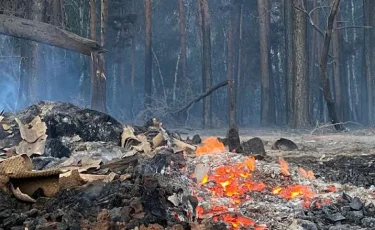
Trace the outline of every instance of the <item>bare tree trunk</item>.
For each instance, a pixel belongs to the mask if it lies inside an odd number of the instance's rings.
[[[53,1],[47,1],[46,11],[52,16],[49,19],[45,14],[45,22],[56,26],[63,29],[65,24],[64,5],[64,0],[57,0]],[[57,81],[57,72],[56,68],[42,68],[43,71],[42,76],[45,78],[42,80],[46,81],[45,90],[45,98],[48,100],[53,100],[52,96],[57,84],[56,79]],[[40,52],[44,52],[45,59],[50,60],[50,62],[44,61],[43,65],[49,65],[54,67],[58,64],[56,60],[62,54],[62,50],[55,48],[57,47],[52,47],[42,46],[46,51],[41,50]],[[82,91],[81,93],[80,97],[82,97]]]
[[[320,70],[321,80],[323,84],[323,92],[325,100],[327,104],[328,111],[331,122],[334,124],[337,131],[344,131],[345,127],[341,124],[336,109],[335,102],[332,97],[329,80],[327,74],[327,63],[330,44],[332,36],[333,26],[334,20],[341,0],[334,0],[328,19],[328,24],[327,28],[325,32],[324,41],[320,62]]]
[[[99,89],[98,102],[98,107],[94,109],[102,112],[106,112],[107,111],[106,102],[106,69],[105,58],[104,53],[100,53],[102,54],[99,54],[99,62],[97,72],[99,80],[99,84],[98,89]],[[105,47],[106,43],[106,39],[105,39],[107,27],[108,15],[108,0],[101,0],[101,47]]]
[[[235,83],[236,83],[235,97],[236,107],[236,112],[237,122],[240,123],[240,118],[241,113],[238,109],[242,107],[242,100],[240,99],[242,91],[242,82],[241,80],[242,70],[241,66],[242,62],[242,40],[243,14],[243,4],[241,4],[240,9],[238,30],[239,32],[238,39],[239,37],[238,46],[238,50],[237,69],[237,74]]]
[[[314,101],[315,96],[314,92],[315,92],[314,88],[315,88],[314,84],[314,80],[316,75],[316,67],[315,67],[317,52],[318,32],[313,28],[311,28],[312,32],[311,57],[310,55],[309,64],[309,74],[310,78],[309,83],[310,83],[309,92],[309,115],[310,113],[312,120],[311,118],[312,123],[315,116],[314,110],[315,106]],[[319,25],[318,22],[318,17],[319,15],[317,10],[315,10],[312,16],[313,20],[312,18],[314,24]],[[313,0],[313,4],[312,9],[315,9],[317,6],[317,0]]]
[[[119,63],[120,67],[120,81],[121,89],[123,90],[125,89],[126,81],[126,73],[125,75],[126,69],[125,70],[126,60],[125,56],[126,52],[126,48],[124,47],[120,47],[118,50],[120,54],[120,59]]]
[[[364,24],[368,26],[374,27],[370,30],[365,30],[364,39],[364,46],[365,44],[364,53],[364,59],[365,57],[364,65],[364,69],[366,78],[367,92],[367,121],[369,126],[373,126],[375,122],[374,98],[374,94],[373,90],[374,84],[375,66],[375,50],[374,46],[375,38],[375,34],[374,30],[375,24],[375,18],[374,14],[375,8],[375,2],[372,0],[363,0],[364,18]]]
[[[293,41],[294,33],[294,15],[293,4],[292,0],[284,0],[284,4],[285,36],[286,58],[285,65],[286,71],[286,112],[287,122],[291,127],[293,122],[293,118],[294,110],[293,112],[294,105],[293,84],[295,76],[293,61],[294,53],[294,39]]]
[[[339,30],[337,30],[333,32],[332,37],[332,49],[334,58],[333,65],[333,76],[334,84],[335,90],[334,88],[335,96],[335,100],[337,111],[338,116],[341,121],[343,119],[342,108],[342,101],[341,84],[340,63],[340,57],[339,36]],[[336,19],[337,22],[339,19],[339,12],[337,12]],[[332,4],[334,0],[331,0]]]
[[[28,105],[26,104],[35,103],[38,99],[38,87],[37,89],[38,74],[37,63],[39,58],[38,53],[39,44],[37,42],[29,41],[25,41],[21,46],[21,55],[22,55],[21,68],[20,83],[18,105],[21,107]],[[43,20],[45,5],[43,0],[33,0],[27,2],[26,10],[27,8],[26,17],[31,20],[40,22]]]
[[[152,36],[151,25],[152,21],[151,20],[152,14],[151,10],[152,8],[151,4],[151,0],[145,0],[145,53],[145,90],[145,98],[144,105],[145,109],[149,109],[151,105],[152,85],[152,39],[151,41]]]
[[[306,14],[296,8],[302,9],[302,2],[299,0],[293,0],[295,8],[293,8],[295,17],[294,38],[293,36],[294,44],[294,57],[295,79],[293,87],[294,95],[293,122],[292,127],[299,128],[307,125],[309,121],[308,116],[308,92],[307,88],[308,84],[307,67],[306,42]]]
[[[203,40],[202,29],[203,28],[202,15],[201,0],[196,0],[197,2],[197,16],[198,28],[197,32],[198,30],[198,35],[199,39],[198,39],[201,43],[201,46],[204,46],[202,44],[203,44]],[[201,47],[201,51],[202,53],[202,49]]]
[[[342,100],[341,89],[340,60],[340,53],[339,40],[339,36],[338,31],[335,31],[332,35],[332,47],[334,59],[333,66],[333,73],[334,83],[335,91],[334,89],[335,95],[335,100],[338,116],[341,120],[343,119],[342,114]]]
[[[98,108],[99,88],[99,78],[98,80],[97,75],[98,55],[95,53],[91,53],[91,57],[90,61],[91,71],[90,73],[91,77],[91,108],[95,109]],[[90,0],[89,4],[90,10],[90,25],[89,23],[90,31],[90,39],[94,40],[95,41],[97,40],[96,35],[96,0]]]
[[[185,15],[184,4],[184,0],[178,0],[179,6],[179,16],[180,36],[180,61],[181,69],[180,67],[181,74],[180,83],[184,84],[187,80],[187,55],[186,51],[187,47],[186,38],[186,30]]]
[[[63,13],[64,0],[55,0],[53,1],[52,2],[52,6],[53,14],[52,21],[51,19],[52,24],[63,28],[65,23],[64,22],[64,11]]]
[[[229,128],[235,128],[235,113],[234,82],[234,76],[233,78],[234,73],[233,69],[234,63],[234,50],[233,29],[234,24],[233,26],[234,21],[233,19],[233,15],[229,16],[228,34],[228,51],[227,60],[228,58],[227,65],[227,69],[228,89],[228,98],[229,118]]]
[[[209,8],[207,0],[200,0],[201,7],[202,23],[202,74],[203,88],[203,92],[207,91],[211,86],[212,79],[211,78],[212,74],[211,63],[211,22]],[[211,96],[207,96],[209,97],[204,98],[204,107],[203,111],[204,115],[203,124],[203,128],[211,128]]]
[[[268,0],[258,0],[259,29],[260,51],[261,76],[261,121],[262,125],[268,125],[270,122],[270,85],[269,64],[269,36],[268,31],[269,25],[267,25],[269,15],[268,12]]]

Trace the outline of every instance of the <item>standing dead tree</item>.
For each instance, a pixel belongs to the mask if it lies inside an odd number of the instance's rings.
[[[374,117],[375,111],[374,103],[375,99],[374,90],[375,81],[374,83],[375,69],[374,65],[375,61],[375,49],[374,45],[375,37],[375,30],[365,30],[364,41],[364,55],[365,59],[364,64],[364,69],[366,78],[367,94],[367,121],[369,126],[373,126],[375,123],[375,115]],[[363,5],[364,13],[364,23],[371,26],[375,26],[375,17],[374,13],[375,7],[375,1],[371,0],[364,0],[364,7]]]
[[[180,0],[178,1],[179,5],[179,17],[180,37],[180,60],[181,70],[180,83],[186,83],[187,79],[187,43],[186,26],[185,17],[184,0]]]
[[[152,43],[151,45],[152,40],[151,19],[152,15],[151,10],[152,6],[151,5],[151,0],[145,0],[145,84],[144,82],[145,90],[145,98],[144,105],[145,109],[149,108],[151,105],[152,83]]]
[[[293,45],[294,23],[295,25],[294,16],[293,6],[290,0],[284,0],[284,14],[285,36],[285,65],[286,79],[285,83],[286,93],[286,111],[287,123],[292,126],[293,120],[293,112],[294,114],[293,107],[294,103],[293,90],[293,85],[295,73],[293,62],[294,49]]]
[[[260,54],[261,76],[261,124],[265,125],[269,124],[271,115],[270,112],[270,85],[269,62],[269,14],[268,10],[269,4],[268,0],[258,0],[258,5],[259,27]]]
[[[202,73],[203,91],[207,90],[211,87],[212,81],[212,77],[211,54],[211,23],[209,7],[207,0],[200,0],[200,7],[201,13],[200,13],[202,25],[201,30],[202,38],[201,42],[202,48]],[[208,98],[204,98],[203,117],[203,128],[207,128],[211,127],[211,118],[212,112],[211,97],[206,97]]]
[[[322,80],[323,95],[326,102],[329,117],[331,122],[334,126],[337,131],[343,131],[347,130],[344,126],[340,119],[336,106],[336,101],[333,96],[327,73],[328,57],[336,59],[339,58],[334,54],[332,55],[329,53],[331,40],[336,38],[333,37],[333,32],[336,32],[337,30],[357,28],[369,29],[373,27],[369,26],[359,26],[355,25],[351,26],[342,26],[334,28],[334,23],[339,7],[341,0],[331,0],[333,6],[315,6],[309,13],[302,4],[302,8],[296,7],[295,8],[305,13],[308,18],[310,23],[313,27],[324,39],[320,57],[319,69],[321,82]],[[325,31],[319,28],[312,15],[316,10],[324,9],[322,8],[330,8],[330,12],[327,21],[327,27]],[[336,81],[340,80],[337,76],[335,80]],[[340,96],[337,93],[336,96]]]
[[[235,102],[234,81],[234,72],[233,67],[234,57],[234,51],[233,29],[234,25],[233,13],[232,11],[229,17],[228,34],[228,48],[227,53],[228,51],[227,60],[227,79],[229,84],[227,94],[228,92],[228,98],[229,118],[229,128],[234,128],[235,126]]]
[[[339,119],[337,112],[334,97],[333,99],[330,86],[329,79],[327,75],[327,66],[329,51],[332,35],[333,29],[333,25],[338,9],[341,0],[334,0],[333,4],[328,17],[327,28],[324,34],[324,42],[321,55],[320,62],[320,73],[321,79],[323,86],[323,92],[324,96],[327,106],[330,119],[332,123],[337,131],[345,131],[346,129]]]

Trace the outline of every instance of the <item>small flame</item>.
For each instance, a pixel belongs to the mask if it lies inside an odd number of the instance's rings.
[[[216,137],[209,137],[203,140],[203,145],[197,147],[196,151],[196,155],[210,154],[214,154],[221,153],[225,152],[226,150],[223,143],[219,141]]]
[[[290,176],[288,163],[283,159],[284,158],[279,157],[279,162],[281,169],[281,174],[285,176]]]
[[[310,180],[314,180],[315,178],[315,176],[312,170],[306,171],[305,169],[301,168],[299,168],[299,172],[301,176],[305,178]]]
[[[243,163],[241,166],[244,166],[248,168],[251,172],[255,171],[256,165],[255,158],[253,155],[252,157],[248,157]]]
[[[206,184],[207,183],[209,179],[208,174],[206,174],[202,179],[201,184]]]

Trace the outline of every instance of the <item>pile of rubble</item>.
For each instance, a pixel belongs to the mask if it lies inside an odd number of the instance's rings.
[[[79,108],[71,104],[54,102],[42,102],[28,108],[17,114],[3,114],[0,118],[0,146],[2,150],[0,164],[0,228],[7,229],[94,229],[130,229],[151,224],[162,226],[176,226],[177,229],[187,225],[187,212],[196,213],[188,208],[176,208],[167,200],[169,196],[179,193],[184,187],[175,182],[173,178],[182,178],[181,168],[185,165],[183,151],[188,152],[196,148],[191,145],[182,142],[166,132],[156,120],[150,121],[142,127],[124,126],[109,116],[92,110]],[[183,205],[193,207],[189,202],[194,199],[184,195],[186,201]]]

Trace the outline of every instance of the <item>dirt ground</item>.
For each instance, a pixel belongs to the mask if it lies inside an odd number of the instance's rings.
[[[240,129],[240,137],[242,142],[254,137],[260,137],[265,143],[265,148],[268,155],[272,156],[295,157],[309,156],[312,157],[327,160],[337,156],[347,156],[370,155],[375,154],[375,129],[357,129],[342,133],[336,133],[331,130],[323,129],[300,130],[274,129],[269,128],[263,129],[258,128],[254,129]],[[274,142],[282,137],[289,139],[295,142],[300,149],[297,151],[288,151],[272,150],[271,148]],[[183,137],[199,134],[202,138],[210,136],[214,136],[225,137],[226,133],[226,129],[216,129],[214,130],[204,130],[192,131],[184,130],[182,131]]]

